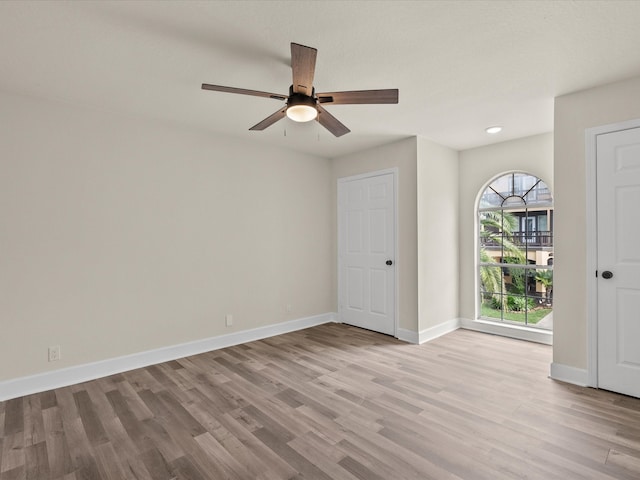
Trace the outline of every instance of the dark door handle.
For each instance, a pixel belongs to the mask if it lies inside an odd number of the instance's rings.
[[[386,265],[392,265],[393,263],[393,261],[391,260],[387,260],[386,263]]]
[[[611,279],[613,277],[613,273],[610,271],[606,271],[602,272],[602,277],[605,279]]]

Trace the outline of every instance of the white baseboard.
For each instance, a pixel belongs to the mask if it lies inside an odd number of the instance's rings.
[[[421,344],[429,341],[456,330],[460,327],[460,319],[453,319],[423,330],[418,332],[399,328],[396,333],[396,338],[403,341],[414,344]]]
[[[398,328],[396,332],[396,338],[402,341],[413,344],[418,344],[419,340],[419,336],[418,332],[406,329]]]
[[[124,356],[43,373],[0,382],[0,402],[5,400],[84,382],[111,375],[164,362],[244,343],[271,337],[335,321],[336,313],[327,313],[318,315],[228,334],[160,348]]]
[[[553,343],[553,333],[548,330],[538,329],[530,327],[524,327],[516,325],[504,325],[492,322],[481,320],[473,320],[462,318],[460,320],[460,327],[466,329],[523,340],[550,345]]]
[[[447,334],[456,330],[460,327],[460,320],[456,318],[442,323],[438,325],[419,331],[419,343],[421,344],[430,341],[443,335]]]
[[[589,378],[587,370],[553,362],[550,367],[550,377],[555,380],[573,384],[584,387],[589,386]]]

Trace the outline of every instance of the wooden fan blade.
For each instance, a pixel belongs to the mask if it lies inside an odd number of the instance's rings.
[[[318,113],[317,121],[334,135],[334,136],[339,137],[345,134],[350,132],[350,130],[321,106],[318,103],[316,106],[318,110],[319,114]]]
[[[294,43],[291,43],[291,65],[293,73],[293,92],[303,94],[311,97],[313,93],[313,81],[315,70],[316,59],[317,53],[317,49]]]
[[[207,84],[202,84],[202,89],[207,90],[218,91],[228,93],[248,95],[270,98],[281,100],[286,100],[288,96],[266,92],[245,89],[230,87]]]
[[[319,103],[344,104],[397,104],[399,91],[396,89],[386,89],[382,90],[372,90],[350,91],[339,92],[321,93],[317,94],[317,100]]]
[[[278,121],[284,117],[286,114],[287,107],[284,107],[252,127],[248,130],[256,131],[260,131],[265,129]]]

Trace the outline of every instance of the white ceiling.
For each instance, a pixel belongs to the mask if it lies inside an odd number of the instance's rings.
[[[640,1],[263,1],[202,1],[16,2],[0,1],[0,91],[42,97],[104,110],[168,120],[185,126],[245,139],[253,139],[329,158],[417,134],[456,149],[464,149],[553,130],[553,97],[640,75]],[[202,82],[286,94],[291,81],[290,41],[318,48],[315,83],[317,91],[400,88],[399,105],[335,105],[326,108],[353,131],[337,139],[315,122],[300,125],[284,119],[263,132],[248,132],[248,128],[277,110],[283,104],[276,100],[200,90]],[[504,125],[503,133],[488,137],[483,128],[495,124]]]

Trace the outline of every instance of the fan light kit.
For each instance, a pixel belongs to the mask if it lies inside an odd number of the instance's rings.
[[[318,115],[317,110],[313,107],[306,105],[295,105],[287,108],[287,112],[286,113],[287,117],[294,121],[299,122],[307,122],[315,119]]]
[[[318,115],[318,111],[316,106],[316,102],[313,98],[297,94],[289,97],[286,113],[287,117],[296,122],[307,122],[316,119]]]
[[[313,87],[317,50],[313,48],[291,42],[291,64],[293,76],[293,84],[289,87],[289,96],[265,92],[207,84],[202,84],[202,89],[230,93],[258,96],[282,101],[286,99],[286,105],[262,121],[250,128],[250,130],[264,130],[285,116],[297,122],[308,122],[315,119],[335,136],[339,137],[351,131],[321,105],[326,104],[398,104],[398,89],[346,91],[316,94]]]

